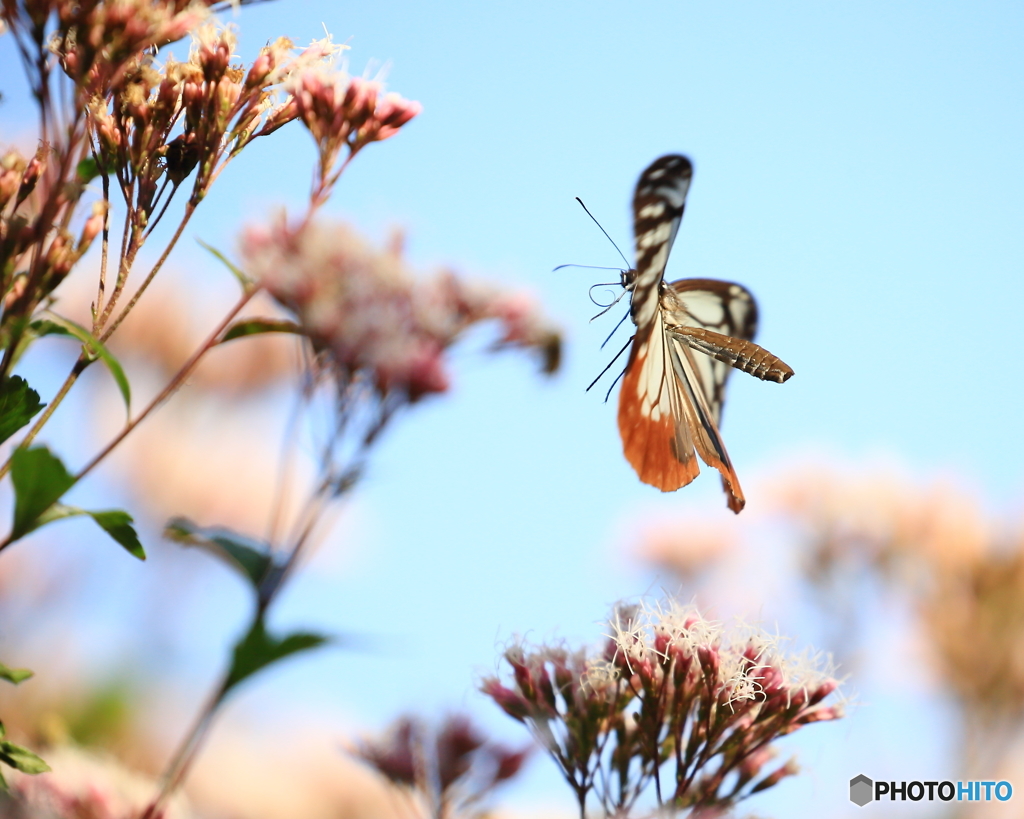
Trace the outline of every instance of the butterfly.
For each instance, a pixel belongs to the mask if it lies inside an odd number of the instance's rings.
[[[683,155],[666,155],[653,162],[639,177],[633,201],[636,267],[622,273],[622,285],[630,294],[630,316],[636,327],[619,397],[618,422],[624,453],[642,482],[671,492],[691,482],[700,473],[695,451],[706,464],[720,471],[729,509],[739,514],[746,501],[719,431],[726,381],[733,367],[761,379],[782,383],[794,374],[788,365],[752,341],[757,325],[757,305],[749,290],[736,283],[697,278],[665,283],[663,274],[682,218],[693,171],[691,161]]]

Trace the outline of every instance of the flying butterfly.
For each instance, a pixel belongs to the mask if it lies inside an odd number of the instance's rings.
[[[618,424],[625,456],[642,481],[668,493],[688,484],[700,473],[695,451],[705,463],[720,471],[729,509],[737,513],[745,506],[745,499],[719,431],[726,382],[732,367],[761,379],[782,383],[794,374],[788,365],[752,341],[757,325],[757,306],[751,293],[739,284],[711,279],[684,279],[669,283],[664,282],[666,263],[681,222],[693,170],[689,159],[681,155],[665,155],[654,162],[640,175],[633,200],[636,268],[622,272],[622,286],[630,295],[630,316],[636,327],[619,397]]]

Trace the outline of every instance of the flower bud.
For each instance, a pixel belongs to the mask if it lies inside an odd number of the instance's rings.
[[[720,663],[719,653],[714,646],[704,645],[697,647],[697,657],[706,677],[717,678]]]
[[[524,722],[531,713],[532,709],[526,699],[518,693],[504,686],[495,678],[487,678],[481,682],[481,691],[493,700],[507,714],[518,721]]]
[[[809,698],[808,705],[816,705],[836,690],[839,684],[835,679],[828,679],[818,686]]]
[[[250,90],[263,87],[264,83],[274,66],[274,60],[269,50],[266,47],[255,60],[247,73],[245,81],[245,89]]]
[[[784,765],[770,774],[759,782],[751,789],[750,793],[756,793],[767,789],[775,785],[784,778],[798,774],[800,769],[795,760],[791,759]]]
[[[95,202],[93,205],[93,213],[86,221],[77,248],[78,255],[84,254],[94,239],[101,231],[105,223],[106,211],[106,205],[102,202]]]
[[[3,299],[3,308],[5,312],[11,309],[15,302],[23,296],[27,288],[28,276],[23,273],[17,275]]]
[[[512,778],[517,775],[525,761],[530,754],[532,749],[528,747],[522,750],[514,752],[497,749],[495,755],[497,758],[497,766],[494,776],[494,782],[497,783],[505,781]]]
[[[48,147],[44,145],[39,148],[34,156],[28,163],[23,173],[15,202],[15,208],[19,207],[35,188],[40,177],[45,170]]]

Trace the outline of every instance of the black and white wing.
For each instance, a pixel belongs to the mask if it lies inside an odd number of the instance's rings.
[[[674,342],[666,330],[661,302],[664,271],[683,213],[692,175],[692,165],[685,156],[669,155],[658,159],[643,172],[637,184],[633,202],[636,257],[636,268],[630,279],[631,298],[630,311],[636,330],[619,397],[618,423],[625,456],[642,481],[665,491],[672,491],[692,481],[699,472],[690,422],[690,398],[673,362]]]

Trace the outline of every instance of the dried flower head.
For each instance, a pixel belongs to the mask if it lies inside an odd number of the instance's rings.
[[[609,619],[607,641],[599,652],[569,651],[561,647],[513,645],[504,655],[513,675],[510,685],[495,677],[484,679],[482,688],[507,714],[527,725],[552,756],[576,794],[582,813],[591,792],[609,815],[629,815],[653,784],[653,798],[660,810],[724,810],[795,771],[791,764],[764,774],[772,741],[807,724],[839,718],[841,707],[822,703],[838,686],[828,663],[816,655],[787,656],[778,649],[779,639],[759,629],[745,628],[729,634],[691,607],[673,601],[616,607]]]
[[[58,57],[64,70],[75,83],[82,100],[98,96],[104,97],[120,87],[145,53],[181,39],[200,26],[209,15],[207,4],[202,2],[184,3],[165,0],[154,2],[147,0],[92,0],[88,2],[58,2],[52,4],[57,18],[57,27],[51,38],[50,48]],[[49,14],[42,14],[43,21]]]

